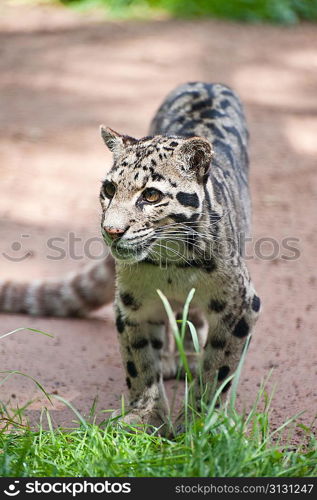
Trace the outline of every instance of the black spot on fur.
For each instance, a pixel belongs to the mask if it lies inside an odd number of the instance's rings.
[[[154,377],[151,377],[147,379],[145,383],[147,387],[151,387],[153,385],[154,381]]]
[[[205,109],[207,110],[203,110],[200,114],[200,116],[202,119],[209,118],[213,120],[216,118],[222,118],[226,116],[225,114],[218,111],[219,110],[211,109]]]
[[[192,193],[181,192],[177,193],[176,197],[180,204],[186,207],[191,206],[189,207],[198,208],[199,206],[199,199],[196,193]]]
[[[183,124],[181,131],[181,135],[191,136],[195,136],[194,131],[196,127],[197,126],[201,124],[200,120],[196,120],[190,119]]]
[[[210,311],[213,311],[218,313],[222,312],[225,308],[226,307],[226,303],[225,302],[214,299],[212,299],[209,303],[209,305],[208,306]]]
[[[165,180],[164,176],[158,173],[153,173],[152,172],[151,177],[153,181],[158,181]]]
[[[116,326],[119,333],[122,334],[124,330],[125,326],[125,323],[120,312],[118,312],[116,318]]]
[[[210,210],[209,213],[210,220],[212,224],[214,224],[220,221],[222,217],[217,212],[213,210]]]
[[[181,101],[184,96],[188,96],[193,99],[198,99],[200,96],[200,92],[196,90],[192,89],[188,89],[190,90],[185,90],[180,93],[173,96],[173,98],[168,99],[168,102],[169,106],[172,106],[172,104],[176,104],[179,99]],[[185,87],[186,89],[191,86],[195,86],[195,82],[191,82],[186,85]]]
[[[199,213],[195,213],[191,215],[189,219],[189,222],[196,222],[199,218],[200,214]]]
[[[168,278],[167,281],[168,284],[172,284],[172,279],[170,278]]]
[[[206,98],[208,99],[204,99],[192,105],[192,111],[200,111],[204,109],[205,108],[210,108],[212,105],[212,99],[210,98]]]
[[[251,306],[253,310],[253,311],[258,312],[260,308],[261,302],[259,297],[255,295],[254,295],[252,300],[252,304]]]
[[[173,187],[177,187],[177,183],[173,181],[170,179],[168,179],[168,181],[171,185]]]
[[[186,244],[189,250],[195,250],[195,245],[199,246],[199,237],[196,233],[192,232],[194,233],[188,234],[185,237]],[[195,229],[193,226],[192,229]]]
[[[231,96],[229,97],[234,97],[234,95],[232,91],[228,88],[225,88],[225,89],[221,91],[222,95]]]
[[[137,180],[139,176],[139,172],[137,172],[134,177],[134,180]]]
[[[153,167],[150,167],[151,176],[153,181],[164,181],[165,179],[165,177],[157,172],[156,173]]]
[[[209,177],[209,173],[208,173],[204,174],[204,175],[202,179],[203,184],[204,184],[205,186],[208,181]]]
[[[221,101],[220,104],[220,105],[222,109],[226,109],[227,107],[231,106],[231,104],[229,100],[227,99],[225,99]]]
[[[161,374],[159,373],[157,373],[156,378],[157,382],[160,382],[161,376]]]
[[[222,139],[226,138],[225,137],[221,130],[213,123],[211,123],[207,125],[208,127],[211,131],[213,135]]]
[[[174,147],[178,146],[178,142],[174,141],[173,140],[170,144],[170,146]]]
[[[226,350],[225,352],[225,356],[230,356],[231,355],[231,351],[230,350]]]
[[[127,377],[126,380],[126,382],[128,389],[131,389],[131,381],[129,377]]]
[[[163,342],[159,339],[152,339],[151,342],[152,347],[155,349],[162,349],[163,345]]]
[[[218,381],[221,381],[225,379],[229,373],[230,371],[230,369],[228,365],[221,366],[218,372]]]
[[[249,326],[245,319],[246,318],[241,318],[235,327],[233,331],[233,335],[237,337],[242,338],[248,335],[249,331]]]
[[[149,319],[148,324],[156,326],[160,326],[164,325],[164,321],[156,321],[150,320]]]
[[[210,273],[216,270],[216,266],[217,268],[215,261],[211,258],[203,262],[203,270],[208,273]]]
[[[222,339],[212,338],[210,342],[211,347],[213,347],[215,349],[224,349],[226,345],[226,341]]]
[[[210,258],[211,259],[205,260],[190,260],[186,262],[182,262],[176,263],[176,266],[180,268],[189,268],[194,267],[200,269],[205,272],[209,273],[213,272],[216,268],[216,265],[214,260]]]
[[[159,266],[160,264],[155,261],[154,261],[149,258],[145,258],[142,262],[142,264],[148,264],[154,266]]]
[[[132,294],[131,294],[127,292],[123,293],[120,293],[120,297],[122,301],[123,304],[127,307],[129,307],[135,311],[139,309],[140,305],[135,299]]]
[[[138,373],[135,365],[133,361],[128,361],[127,364],[127,370],[130,376],[134,378],[138,376]]]
[[[176,222],[176,223],[187,222],[188,220],[187,216],[186,215],[181,213],[182,214],[170,214],[170,218]]]
[[[138,350],[146,347],[148,344],[149,343],[147,339],[146,338],[142,338],[138,340],[131,344],[132,348]]]
[[[176,222],[178,223],[181,222],[185,222],[183,223],[190,222],[194,222],[198,219],[200,214],[199,213],[195,213],[193,214],[188,218],[185,214],[181,213],[176,213],[178,214],[170,214],[170,218]]]

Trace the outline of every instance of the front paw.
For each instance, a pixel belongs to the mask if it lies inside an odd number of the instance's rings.
[[[149,433],[151,434],[154,433],[164,436],[168,435],[170,431],[170,427],[168,423],[167,415],[163,415],[159,409],[132,409],[123,414],[120,410],[117,410],[112,413],[111,417],[114,421],[114,423],[123,424],[129,427],[129,431],[131,431],[130,426],[134,428],[133,430],[137,431],[137,430]]]

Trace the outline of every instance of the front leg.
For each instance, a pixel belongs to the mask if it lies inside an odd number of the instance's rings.
[[[166,431],[169,411],[163,384],[161,360],[161,353],[164,344],[165,328],[164,323],[156,322],[146,318],[146,304],[139,305],[132,302],[132,293],[122,295],[118,294],[116,301],[116,321],[122,359],[126,375],[126,381],[129,391],[129,402],[128,413],[120,418],[127,423],[133,424],[146,424],[159,427],[162,434]]]

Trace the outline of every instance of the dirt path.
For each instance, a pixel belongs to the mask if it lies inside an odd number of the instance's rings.
[[[242,379],[239,403],[241,409],[253,402],[261,380],[273,369],[268,389],[276,386],[272,407],[272,420],[275,426],[297,412],[306,411],[301,420],[310,426],[316,413],[317,391],[316,292],[315,249],[316,245],[317,57],[315,26],[303,25],[293,28],[242,25],[212,21],[188,22],[100,22],[70,12],[51,9],[22,9],[17,16],[17,9],[4,8],[0,20],[1,109],[0,124],[1,213],[0,264],[1,277],[21,279],[60,275],[84,265],[84,246],[96,257],[102,250],[101,243],[90,239],[99,237],[98,224],[99,210],[97,196],[100,181],[111,159],[98,136],[98,125],[103,122],[118,130],[138,137],[146,134],[150,118],[166,93],[179,83],[190,80],[221,81],[233,86],[240,94],[245,104],[251,133],[251,179],[254,211],[252,253],[249,263],[257,289],[263,300],[264,310],[251,346]],[[54,340],[26,331],[0,341],[0,369],[16,369],[33,376],[49,391],[59,393],[85,415],[97,394],[99,410],[117,407],[124,387],[111,308],[107,307],[94,318],[80,321],[34,318],[1,314],[0,334],[22,326],[37,328],[54,334]],[[1,400],[21,405],[32,399],[29,413],[35,422],[43,401],[38,401],[39,393],[32,382],[17,375],[1,386]],[[50,411],[56,423],[71,425],[73,416],[60,402]],[[51,237],[63,238],[57,243],[65,254],[59,261],[54,258],[62,253],[47,246]],[[297,238],[288,245],[297,248],[294,260],[294,252],[286,247],[285,238]],[[71,233],[82,239],[71,246]],[[19,262],[11,260],[24,256],[28,250],[32,254]],[[272,257],[263,260],[263,253]]]

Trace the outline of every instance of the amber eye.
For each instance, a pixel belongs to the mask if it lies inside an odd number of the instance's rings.
[[[145,201],[149,203],[154,203],[160,201],[163,195],[159,190],[152,188],[148,188],[143,191],[142,196]]]
[[[103,185],[103,191],[106,197],[110,199],[113,198],[114,195],[116,191],[116,186],[111,182],[105,182]]]

